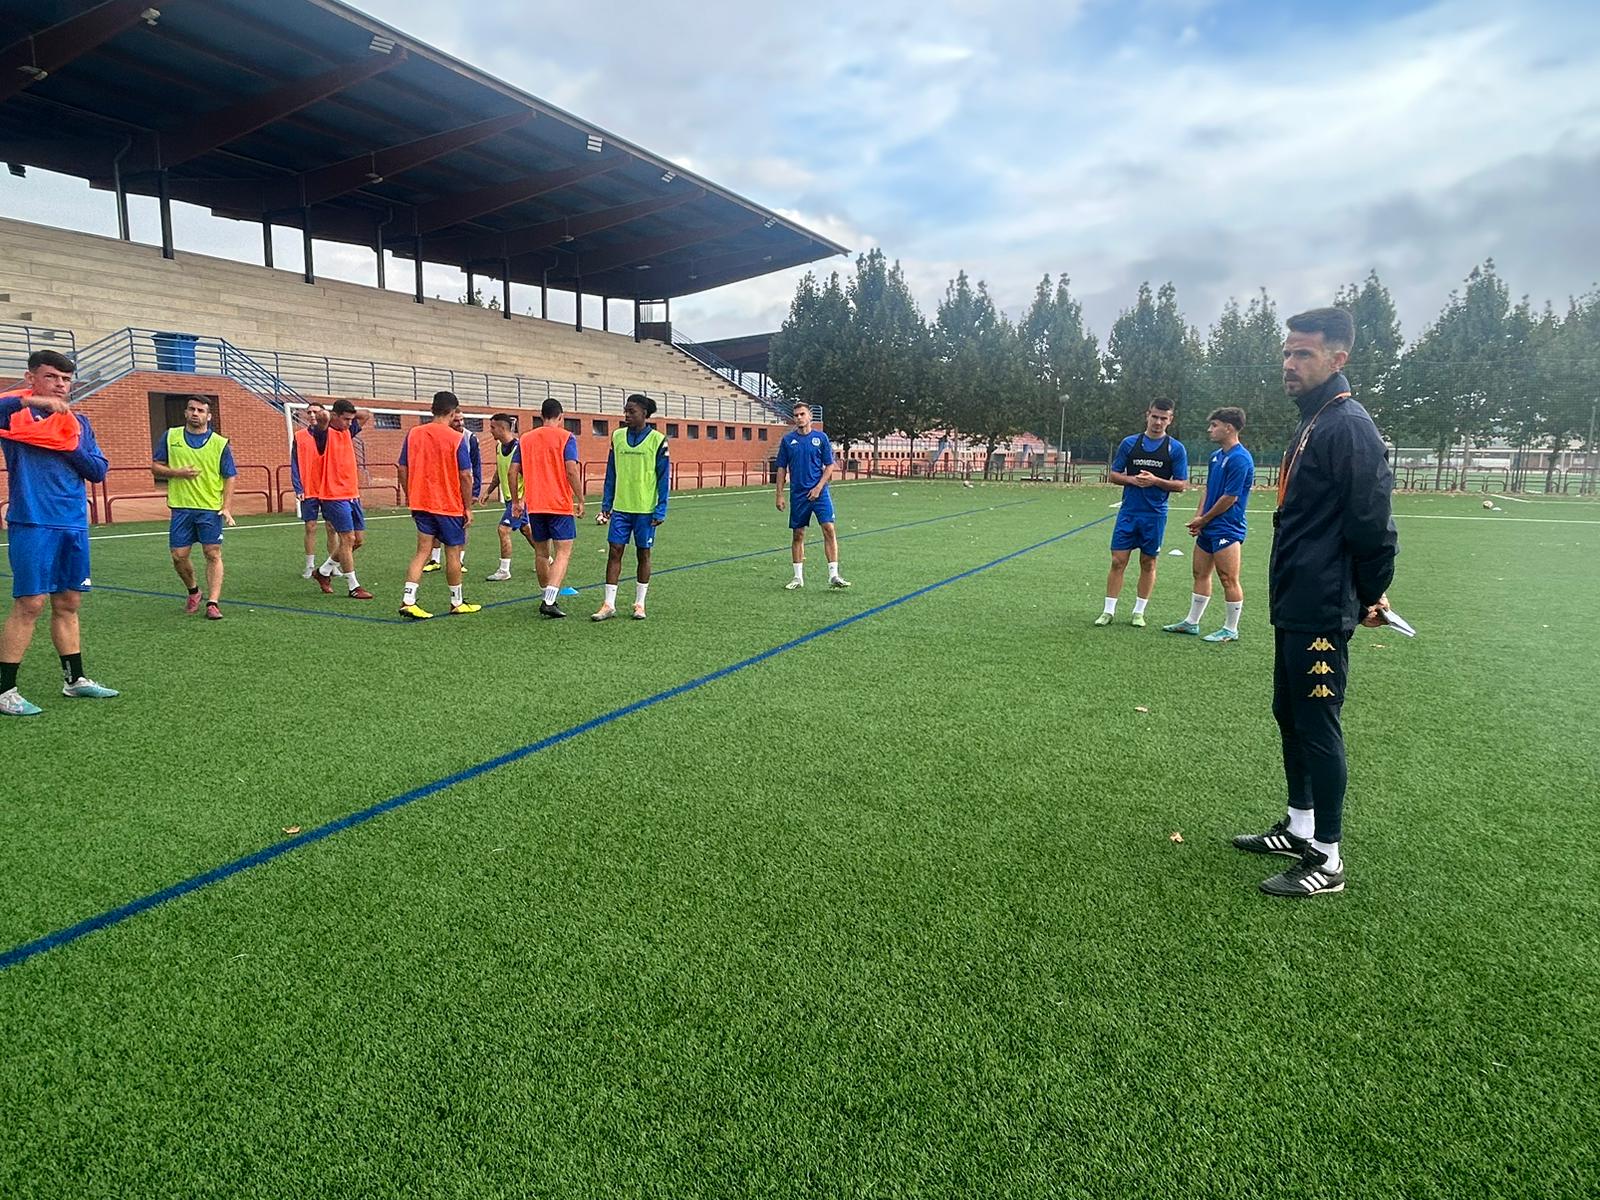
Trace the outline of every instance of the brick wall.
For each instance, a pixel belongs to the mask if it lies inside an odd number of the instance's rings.
[[[109,514],[116,522],[164,517],[162,493],[148,469],[157,435],[151,424],[151,394],[199,394],[215,398],[219,430],[229,438],[240,473],[234,509],[240,514],[279,511],[279,491],[289,489],[288,437],[283,414],[227,377],[147,372],[128,376],[82,402],[79,408],[89,419],[111,466],[104,493],[111,501]],[[658,419],[653,423],[671,436],[676,489],[764,484],[766,463],[776,452],[782,426]],[[429,417],[426,406],[348,396],[358,405],[415,412],[418,418],[403,417],[401,430],[369,428],[360,439],[366,458],[366,503],[376,506],[395,505],[395,463],[405,431]],[[610,433],[622,424],[618,416],[569,411],[565,417],[580,422],[579,451],[588,493],[598,496],[603,483]],[[484,459],[486,484],[494,470],[493,440],[486,428],[478,435]],[[524,430],[533,414],[518,412]],[[293,503],[291,495],[281,500],[284,511]],[[331,404],[334,397],[306,397]],[[258,493],[265,491],[272,492],[271,504]]]

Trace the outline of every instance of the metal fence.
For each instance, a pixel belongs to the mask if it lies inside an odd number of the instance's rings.
[[[0,322],[0,372],[19,375],[25,370],[29,356],[38,350],[52,350],[71,356],[76,354],[75,336],[71,330]]]

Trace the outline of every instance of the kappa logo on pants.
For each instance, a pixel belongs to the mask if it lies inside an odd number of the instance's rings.
[[[1334,670],[1329,664],[1324,661],[1319,660],[1309,668],[1308,674],[1319,675],[1325,675],[1332,674]]]
[[[1325,684],[1318,684],[1312,688],[1309,694],[1309,698],[1335,698],[1335,692]]]
[[[1334,647],[1328,639],[1319,637],[1311,645],[1307,647],[1307,651],[1322,652],[1330,652],[1334,650]]]

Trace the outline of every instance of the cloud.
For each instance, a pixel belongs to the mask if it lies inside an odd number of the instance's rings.
[[[1574,0],[1412,0],[1381,4],[1355,0],[1332,19],[1269,3],[1222,5],[1209,0],[1141,0],[1131,5],[1045,0],[849,3],[837,0],[753,10],[737,0],[707,0],[693,7],[619,6],[608,20],[569,5],[531,11],[519,0],[428,6],[417,0],[364,0],[372,14],[860,251],[878,244],[900,262],[928,313],[958,268],[988,281],[999,303],[1019,314],[1042,273],[1068,273],[1101,337],[1144,279],[1175,282],[1188,319],[1205,329],[1226,299],[1266,286],[1285,309],[1321,302],[1375,266],[1394,292],[1407,332],[1418,332],[1473,263],[1493,252],[1515,291],[1560,300],[1600,278],[1596,162],[1600,152],[1600,11]],[[712,338],[771,327],[782,318],[800,271],[791,271],[676,302],[673,313],[698,336]],[[35,201],[33,178],[22,189],[0,188],[0,211],[42,220],[89,221],[108,232],[110,200],[78,190]],[[260,240],[250,227],[182,228],[195,247],[253,258]],[[370,271],[370,256],[328,254],[329,270]],[[442,286],[459,274],[430,272]]]

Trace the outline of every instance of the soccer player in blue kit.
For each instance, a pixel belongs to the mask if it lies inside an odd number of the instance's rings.
[[[835,459],[830,440],[826,434],[813,428],[811,407],[802,402],[794,404],[792,413],[796,428],[781,439],[777,455],[776,507],[781,511],[785,509],[785,484],[788,483],[789,524],[792,531],[793,579],[785,585],[786,590],[800,590],[804,585],[803,571],[805,532],[814,515],[822,532],[831,588],[847,588],[852,585],[841,576],[833,506],[827,486],[834,473]]]
[[[84,676],[79,618],[82,596],[91,587],[86,484],[103,480],[109,467],[86,417],[70,409],[69,394],[75,363],[53,350],[30,354],[22,388],[0,395],[0,444],[9,480],[8,549],[15,601],[0,633],[0,715],[31,716],[42,710],[21,696],[17,682],[19,667],[49,597],[51,634],[63,669],[63,695],[72,698],[110,699],[119,693]]]
[[[1147,408],[1145,431],[1122,440],[1107,471],[1107,481],[1123,486],[1123,498],[1111,539],[1111,564],[1107,580],[1104,611],[1093,623],[1098,627],[1112,624],[1126,568],[1135,547],[1141,554],[1137,596],[1130,624],[1143,628],[1147,623],[1144,612],[1153,590],[1165,528],[1169,495],[1187,490],[1188,462],[1185,447],[1166,432],[1174,416],[1172,401],[1158,397]]]
[[[1253,457],[1238,439],[1246,421],[1243,409],[1229,406],[1215,409],[1208,418],[1208,437],[1219,446],[1210,459],[1204,499],[1195,517],[1186,526],[1196,545],[1192,561],[1194,585],[1189,615],[1182,621],[1162,627],[1166,632],[1199,635],[1199,622],[1211,599],[1213,569],[1223,585],[1227,615],[1222,628],[1202,638],[1209,643],[1236,642],[1244,598],[1240,578],[1241,549],[1247,533],[1246,510],[1255,475]]]

